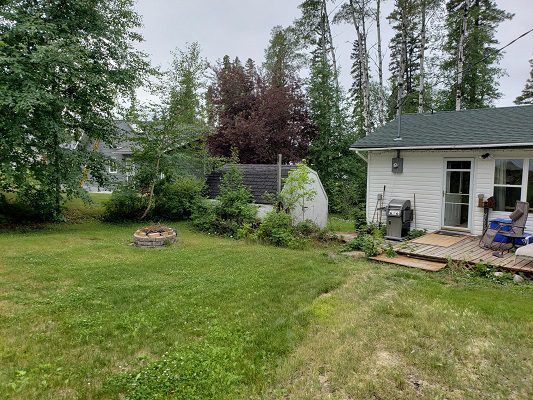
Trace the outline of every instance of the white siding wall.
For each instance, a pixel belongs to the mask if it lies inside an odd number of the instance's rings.
[[[367,221],[371,221],[375,210],[377,195],[383,191],[384,184],[386,186],[384,203],[385,207],[392,198],[410,199],[414,208],[414,196],[416,193],[416,228],[420,229],[435,230],[442,228],[442,221],[444,174],[444,158],[473,158],[473,165],[471,203],[471,219],[472,234],[482,234],[483,210],[477,206],[477,196],[480,192],[485,195],[485,199],[493,195],[494,170],[495,164],[494,158],[533,158],[533,150],[497,150],[484,149],[480,150],[450,151],[402,151],[400,155],[404,160],[403,173],[395,174],[391,173],[392,158],[397,156],[395,151],[369,152],[368,157],[367,208]],[[504,212],[491,212],[490,218],[509,216]],[[533,214],[527,222],[527,229],[533,232]],[[492,156],[484,160],[480,156],[488,151]],[[410,227],[415,228],[414,220]],[[383,223],[386,218],[383,212]]]

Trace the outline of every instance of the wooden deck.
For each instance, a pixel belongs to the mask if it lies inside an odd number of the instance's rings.
[[[519,260],[515,263],[514,252],[506,252],[503,257],[497,257],[492,254],[493,250],[484,249],[479,246],[479,237],[465,235],[461,241],[446,247],[436,245],[422,244],[411,241],[402,242],[394,246],[396,252],[399,254],[436,261],[446,261],[450,258],[455,261],[462,261],[469,264],[474,264],[478,262],[482,262],[511,271],[518,272],[533,273],[533,261],[525,260]]]

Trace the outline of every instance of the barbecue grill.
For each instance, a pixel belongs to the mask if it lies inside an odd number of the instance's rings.
[[[408,235],[410,229],[410,225],[413,218],[413,213],[410,200],[392,199],[389,203],[386,210],[387,220],[386,238],[393,240],[401,240]]]

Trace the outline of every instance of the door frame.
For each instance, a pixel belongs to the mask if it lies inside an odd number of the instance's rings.
[[[472,232],[474,196],[474,181],[475,157],[452,157],[446,158],[446,156],[443,160],[443,172],[442,174],[443,178],[441,188],[442,192],[441,209],[441,228],[444,230],[451,230],[465,232]],[[470,173],[469,192],[468,215],[468,224],[467,228],[448,226],[444,225],[445,213],[445,197],[447,181],[447,161],[471,161]]]

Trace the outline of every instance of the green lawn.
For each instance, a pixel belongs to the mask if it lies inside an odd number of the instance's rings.
[[[0,398],[26,399],[165,398],[187,399],[280,398],[308,399],[471,398],[506,398],[525,399],[533,397],[532,371],[533,294],[531,283],[499,285],[486,279],[456,279],[444,270],[439,275],[336,256],[333,249],[288,250],[210,236],[192,231],[187,224],[177,224],[178,244],[161,249],[139,249],[128,245],[136,225],[110,225],[94,222],[74,225],[53,225],[32,232],[0,233]]]
[[[303,338],[308,321],[307,306],[318,296],[340,285],[348,274],[348,264],[336,262],[321,251],[294,251],[218,238],[193,232],[184,224],[178,224],[178,244],[162,249],[139,249],[128,245],[136,225],[118,226],[91,223],[74,225],[59,225],[29,233],[0,234],[0,398],[89,398],[112,397],[125,392],[136,398],[147,398],[153,393],[172,393],[178,398],[230,398],[261,392],[277,362]]]
[[[355,228],[353,219],[349,219],[339,214],[329,214],[328,219],[328,229],[329,229],[335,232],[354,232]]]

